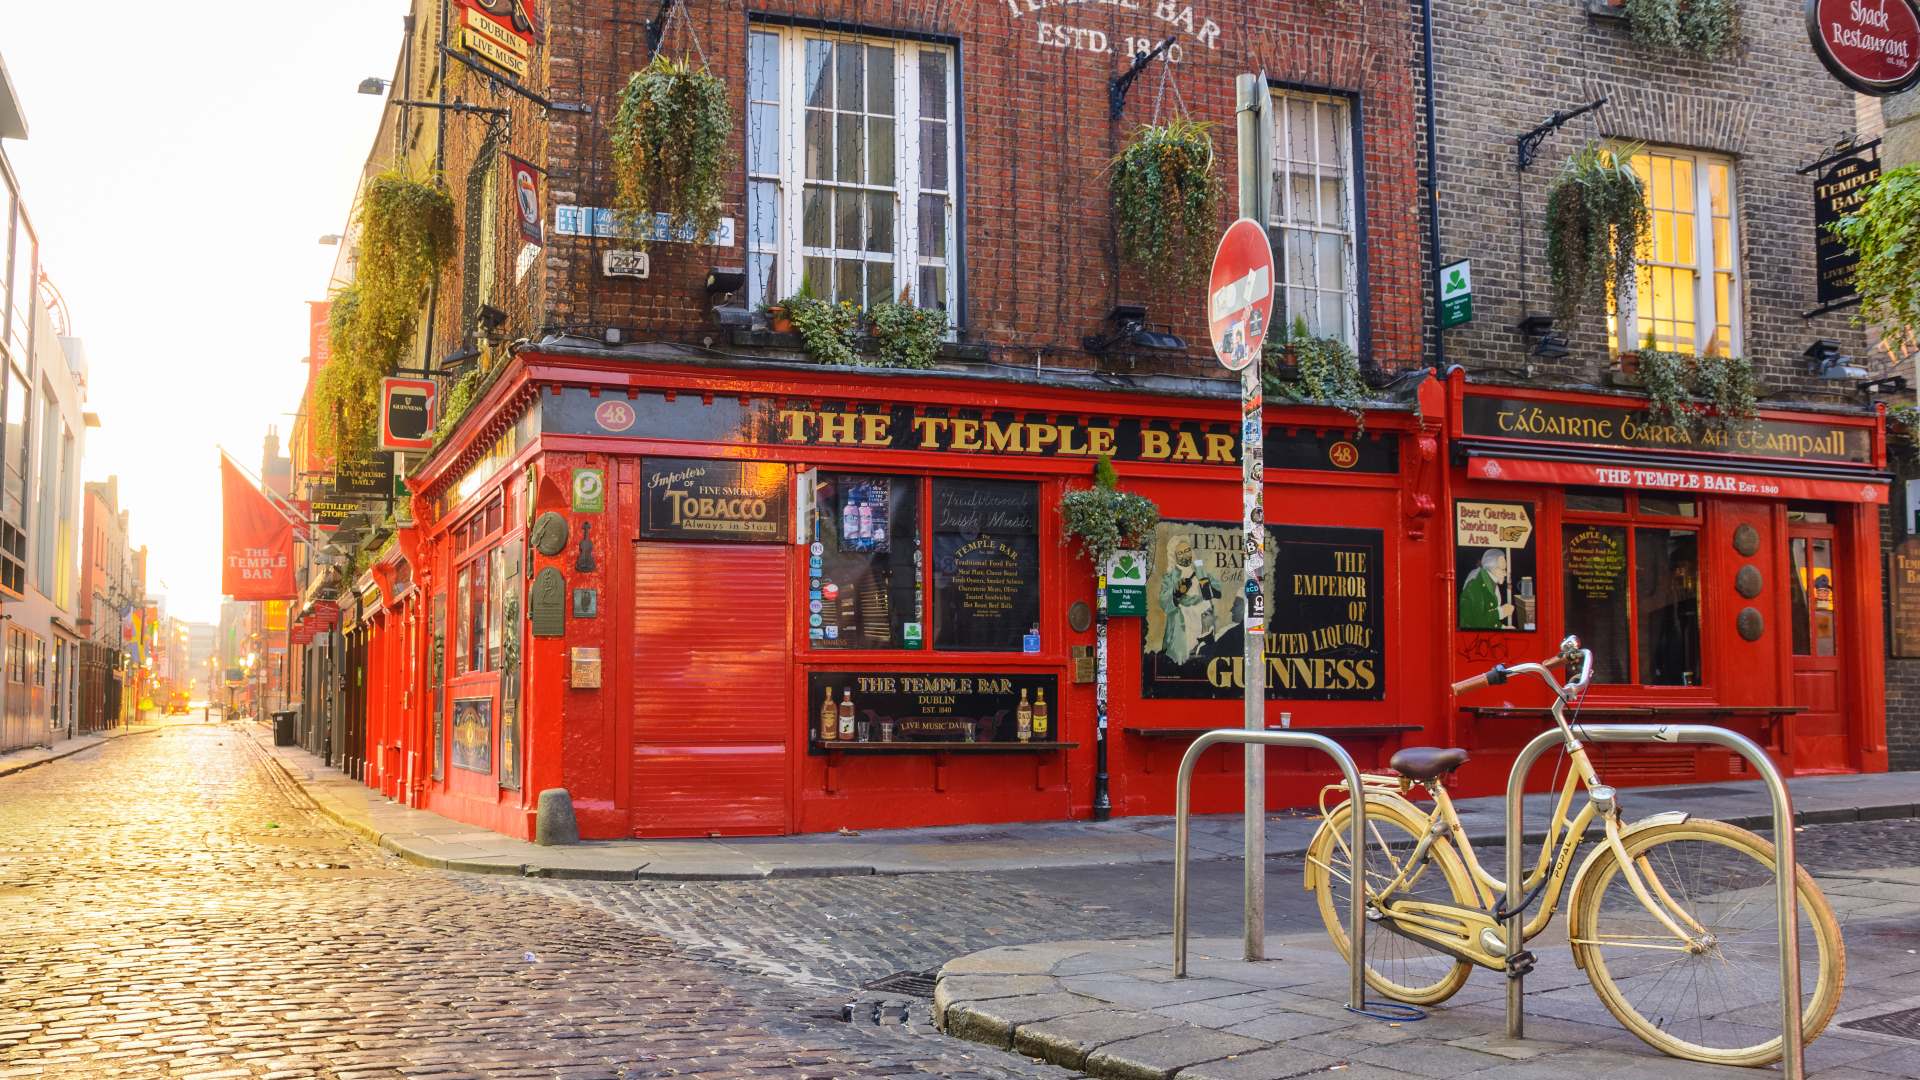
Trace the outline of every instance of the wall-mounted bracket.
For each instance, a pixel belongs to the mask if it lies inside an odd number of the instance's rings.
[[[1118,120],[1123,113],[1126,97],[1131,85],[1148,64],[1168,51],[1176,41],[1176,35],[1170,35],[1152,50],[1135,53],[1128,70],[1112,78],[1109,84],[1110,120]],[[663,11],[671,4],[675,0],[663,0]]]
[[[1523,171],[1529,167],[1537,157],[1540,145],[1552,134],[1569,121],[1607,104],[1607,98],[1602,97],[1580,107],[1556,112],[1540,125],[1517,137],[1518,167]]]
[[[648,54],[649,58],[657,53],[667,25],[667,20],[677,0],[661,0],[657,13],[645,25]]]

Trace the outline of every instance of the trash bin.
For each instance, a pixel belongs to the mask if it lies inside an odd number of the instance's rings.
[[[273,711],[274,723],[274,746],[292,746],[296,744],[296,709],[283,709]]]

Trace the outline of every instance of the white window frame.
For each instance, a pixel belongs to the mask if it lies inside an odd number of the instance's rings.
[[[1680,340],[1672,335],[1656,336],[1655,348],[1696,354],[1708,351],[1722,322],[1726,324],[1728,340],[1718,343],[1717,354],[1742,356],[1743,338],[1741,291],[1741,220],[1736,162],[1728,156],[1669,147],[1649,146],[1640,148],[1633,161],[1648,190],[1650,223],[1635,266],[1636,297],[1623,314],[1616,304],[1608,320],[1617,352],[1643,348],[1649,328],[1659,320],[1647,311],[1652,299],[1652,275],[1662,270],[1686,270],[1693,274],[1693,340]],[[1692,261],[1679,258],[1680,233],[1674,233],[1674,259],[1656,260],[1656,231],[1662,227],[1676,228],[1671,219],[1681,213],[1691,213]],[[1671,179],[1672,162],[1685,162],[1691,167],[1691,211],[1677,210],[1680,189]],[[1657,209],[1662,194],[1654,190],[1653,159],[1667,159],[1670,188],[1665,201],[1676,209]],[[1712,204],[1712,173],[1717,168],[1725,170],[1726,214],[1715,213]],[[1720,220],[1727,223],[1728,255],[1726,267],[1716,265],[1714,225]],[[1718,281],[1723,274],[1727,279],[1727,312],[1720,312]]]
[[[748,254],[775,256],[775,295],[760,295],[757,274],[749,273],[749,305],[756,306],[790,296],[800,288],[806,258],[860,258],[880,263],[877,253],[805,246],[803,242],[803,197],[806,184],[805,50],[809,40],[893,49],[894,57],[894,231],[891,255],[896,293],[910,283],[916,305],[945,308],[952,325],[960,320],[959,151],[958,54],[951,46],[911,39],[754,22],[749,32],[751,36],[766,33],[778,39],[779,101],[753,96],[750,74],[746,136],[749,187],[746,210]],[[946,190],[922,189],[920,173],[921,86],[919,60],[921,52],[938,52],[946,58]],[[752,150],[759,105],[773,105],[778,116],[777,173],[753,168]],[[943,256],[920,256],[919,204],[922,193],[942,198],[946,248]],[[771,231],[755,219],[753,184],[773,183],[776,191],[777,219]],[[920,269],[942,267],[946,270],[944,295],[927,298],[919,287]],[[835,299],[836,281],[809,281],[816,296]],[[884,192],[886,188],[862,186],[865,191]]]
[[[1308,321],[1319,335],[1337,337],[1359,353],[1359,230],[1356,187],[1360,181],[1353,126],[1354,100],[1342,95],[1272,87],[1274,125],[1272,173],[1274,186],[1269,221],[1269,236],[1275,239],[1274,255],[1285,322],[1290,325],[1296,313],[1291,306],[1289,289],[1304,287],[1312,290],[1315,311]],[[1328,334],[1319,311],[1321,294],[1333,291],[1319,287],[1320,277],[1311,282],[1296,282],[1283,238],[1288,231],[1313,237],[1338,236],[1342,246],[1343,322],[1338,334]],[[1310,174],[1317,193],[1320,179],[1337,175],[1343,182],[1344,202],[1337,209],[1342,225],[1338,228],[1322,223],[1326,209],[1316,205],[1316,219],[1309,223],[1290,220],[1294,178],[1300,174]],[[1306,140],[1314,155],[1311,161],[1296,162],[1291,158],[1289,101],[1307,103],[1315,127]],[[1333,134],[1335,148],[1345,153],[1345,162],[1321,161],[1323,106],[1332,106],[1339,126]],[[1317,241],[1309,257],[1318,261]]]

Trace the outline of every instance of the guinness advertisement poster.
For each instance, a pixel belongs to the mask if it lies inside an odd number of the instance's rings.
[[[642,462],[640,536],[650,539],[732,541],[781,543],[788,539],[790,486],[787,467],[782,464],[738,461],[649,458]]]
[[[1013,481],[961,481],[940,479],[934,483],[932,496],[933,592],[937,649],[1010,651],[1023,648],[1026,633],[1039,623],[1038,488],[1032,483]]]
[[[1262,575],[1262,589],[1269,598],[1265,644],[1267,697],[1274,700],[1382,700],[1386,688],[1382,604],[1384,537],[1380,530],[1290,526],[1269,527],[1267,546],[1271,564]],[[1224,522],[1162,521],[1155,531],[1143,634],[1143,697],[1225,699],[1243,695],[1243,549],[1240,529]]]
[[[816,753],[843,745],[930,742],[1021,744],[1048,744],[1060,741],[1057,676],[1045,675],[951,672],[902,673],[813,672],[807,677],[811,750]]]

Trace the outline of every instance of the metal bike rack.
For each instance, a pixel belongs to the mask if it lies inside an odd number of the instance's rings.
[[[1783,1050],[1782,1064],[1785,1080],[1801,1080],[1805,1077],[1793,817],[1789,792],[1777,768],[1758,745],[1739,733],[1716,726],[1688,724],[1575,724],[1576,736],[1587,742],[1711,744],[1727,748],[1741,755],[1764,779],[1772,802],[1776,853],[1776,902],[1781,914],[1780,929]],[[1536,760],[1553,747],[1565,745],[1562,733],[1557,727],[1534,738],[1519,754],[1509,778],[1506,799],[1506,908],[1518,904],[1523,892],[1523,801],[1525,777]],[[1506,1003],[1507,1033],[1510,1038],[1524,1038],[1523,977],[1509,977]],[[1524,911],[1513,910],[1506,917],[1506,935],[1509,957],[1523,950]]]
[[[1349,842],[1352,853],[1354,878],[1349,919],[1350,964],[1351,970],[1349,1008],[1364,1008],[1365,900],[1365,863],[1366,807],[1360,775],[1352,758],[1344,748],[1327,736],[1306,732],[1223,729],[1206,731],[1193,741],[1180,762],[1177,782],[1174,905],[1174,977],[1186,978],[1188,869],[1191,776],[1198,759],[1206,749],[1221,742],[1318,749],[1335,759],[1352,794],[1355,811],[1351,816]],[[1249,898],[1244,917],[1251,926],[1256,919],[1264,923],[1264,909]]]

